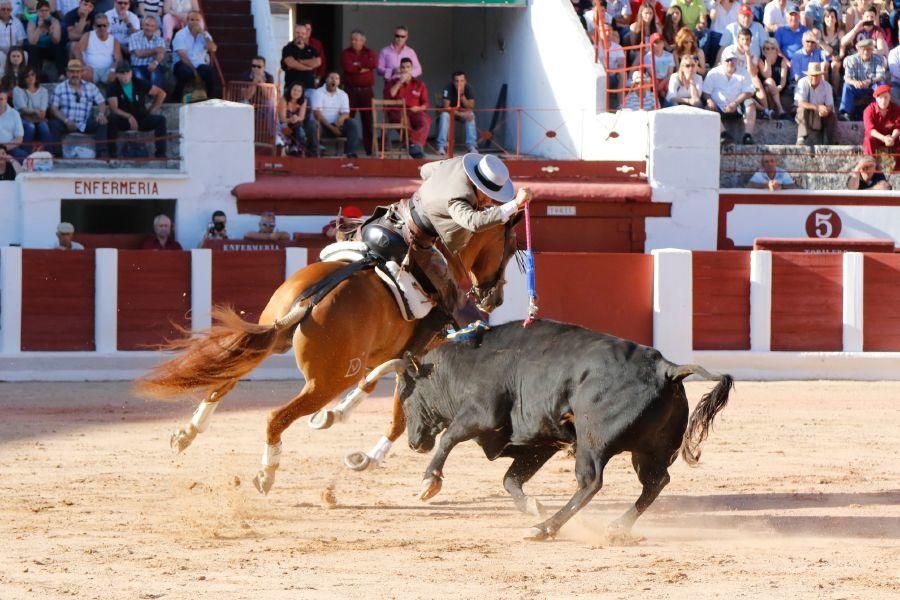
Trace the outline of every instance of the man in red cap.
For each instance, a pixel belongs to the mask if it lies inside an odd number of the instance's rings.
[[[763,25],[753,19],[753,12],[750,6],[742,4],[738,10],[737,21],[730,23],[726,26],[719,43],[719,47],[723,49],[728,46],[737,43],[738,34],[743,29],[748,29],[751,33],[751,41],[750,46],[753,57],[760,57],[762,50],[762,44],[769,36]]]
[[[874,102],[867,107],[862,115],[865,128],[864,141],[864,153],[871,155],[878,153],[893,154],[897,152],[897,140],[900,135],[900,108],[891,101],[891,87],[887,85],[880,85],[874,91]]]

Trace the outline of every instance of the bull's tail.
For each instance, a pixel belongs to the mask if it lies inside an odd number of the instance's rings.
[[[696,374],[710,380],[718,380],[715,388],[703,396],[694,409],[690,416],[680,449],[681,455],[685,462],[692,466],[697,464],[701,455],[700,446],[707,437],[715,417],[727,404],[729,394],[734,385],[732,376],[725,374],[718,376],[711,373],[698,365],[676,366],[670,373],[670,377],[677,382],[692,374]]]
[[[134,390],[145,397],[168,398],[195,391],[207,395],[227,384],[246,375],[272,353],[281,335],[304,316],[306,311],[304,307],[295,307],[288,315],[271,325],[259,325],[245,321],[231,308],[215,307],[212,312],[214,326],[196,336],[188,335],[181,339],[172,341],[165,345],[162,350],[179,351],[178,355],[154,368],[150,373],[138,379]]]

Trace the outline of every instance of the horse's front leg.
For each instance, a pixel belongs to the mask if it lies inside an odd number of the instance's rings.
[[[376,467],[384,460],[392,445],[404,431],[406,426],[406,420],[399,394],[399,381],[395,386],[393,401],[392,419],[384,434],[368,453],[356,451],[345,456],[344,463],[350,469],[358,471],[365,470],[371,467]]]

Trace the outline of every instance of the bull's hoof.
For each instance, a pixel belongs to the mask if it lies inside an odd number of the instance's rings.
[[[354,471],[362,471],[377,465],[367,454],[359,451],[355,451],[345,456],[344,461],[345,466]]]
[[[543,506],[537,499],[529,496],[526,500],[525,505],[524,512],[533,516],[540,517],[544,516],[545,510]]]
[[[442,480],[439,476],[432,475],[432,476],[423,480],[421,490],[418,498],[423,501],[429,500],[440,492],[442,485]]]
[[[545,541],[553,538],[554,536],[548,531],[542,527],[536,526],[529,529],[524,536],[524,539],[528,541]]]
[[[274,484],[276,467],[262,467],[253,479],[254,485],[258,492],[264,495],[268,494]]]
[[[189,425],[187,429],[180,429],[172,434],[170,438],[170,447],[179,454],[188,448],[196,437],[198,431]]]
[[[309,428],[316,430],[328,429],[335,423],[335,413],[331,410],[320,410],[310,415],[308,422]]]

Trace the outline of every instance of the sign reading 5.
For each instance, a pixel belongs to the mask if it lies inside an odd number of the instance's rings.
[[[815,210],[807,217],[805,225],[808,237],[815,238],[837,238],[841,234],[842,225],[840,217],[835,211],[827,208],[821,208]]]

